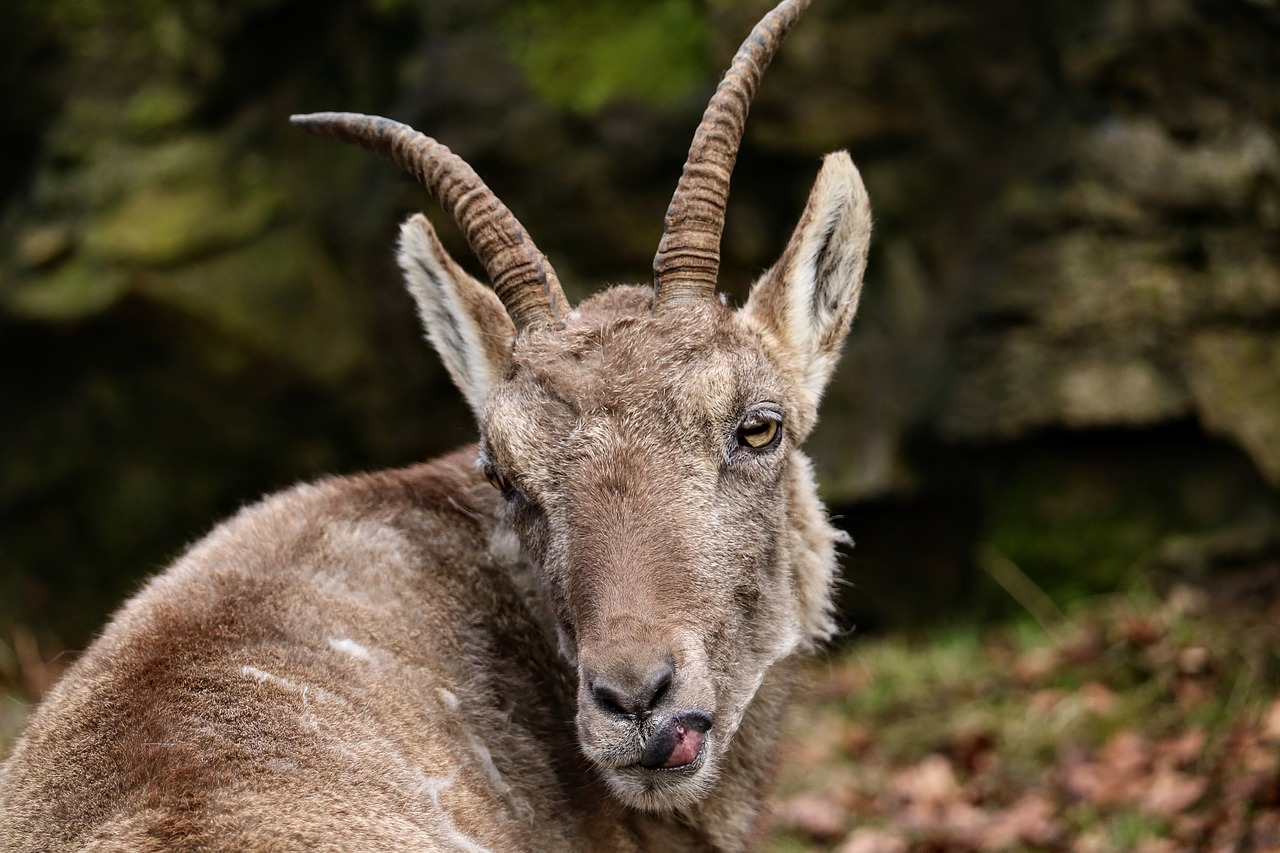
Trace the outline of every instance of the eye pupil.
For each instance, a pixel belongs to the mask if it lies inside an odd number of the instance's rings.
[[[773,418],[760,417],[756,416],[744,421],[739,427],[738,432],[739,443],[753,449],[763,449],[774,443],[779,433],[779,421]]]

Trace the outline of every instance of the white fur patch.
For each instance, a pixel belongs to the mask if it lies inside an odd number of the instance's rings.
[[[456,712],[459,710],[460,704],[458,697],[452,692],[443,688],[438,688],[436,692],[442,703],[450,710]]]
[[[496,525],[490,535],[488,544],[490,552],[498,562],[508,565],[519,563],[521,556],[521,545],[518,537],[513,530],[502,525]]]
[[[501,773],[493,760],[491,752],[486,745],[474,736],[469,736],[469,744],[481,769],[493,788],[506,799],[516,817],[521,820],[527,820],[533,816],[532,810],[516,792]]]
[[[429,795],[433,807],[442,810],[441,793],[454,785],[456,777],[456,771],[447,776],[439,777],[428,777],[419,768],[414,770],[419,784],[419,789]]]
[[[490,851],[470,837],[459,831],[441,802],[441,794],[455,783],[456,771],[444,777],[427,777],[420,769],[416,769],[415,774],[419,783],[419,790],[428,795],[432,807],[439,816],[440,822],[439,830],[444,836],[444,840],[450,843],[455,849],[468,853],[490,853]]]
[[[260,684],[268,683],[292,691],[300,691],[302,688],[290,681],[250,665],[246,665],[241,668],[242,675],[253,679]]]
[[[769,658],[765,662],[763,667],[756,676],[744,697],[734,705],[727,733],[727,738],[732,738],[740,726],[747,711],[764,681],[770,669],[780,661],[794,654],[806,640],[797,625],[790,625]]]
[[[259,684],[269,684],[275,687],[297,694],[301,701],[301,710],[300,721],[304,728],[315,732],[319,727],[319,721],[315,714],[310,711],[310,699],[312,695],[323,701],[329,696],[325,691],[318,688],[314,689],[308,685],[301,685],[258,668],[250,665],[241,666],[241,674],[255,681]]]
[[[376,660],[368,649],[356,642],[348,638],[331,638],[328,641],[329,646],[334,650],[367,663],[376,664]]]
[[[332,744],[329,748],[331,751],[347,759],[354,761],[359,761],[359,755],[343,744]]]

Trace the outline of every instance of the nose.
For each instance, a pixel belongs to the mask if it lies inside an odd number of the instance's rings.
[[[642,719],[650,716],[669,690],[674,676],[673,666],[668,660],[651,667],[647,671],[629,667],[614,673],[598,673],[588,681],[588,691],[599,707],[614,715],[630,719]]]

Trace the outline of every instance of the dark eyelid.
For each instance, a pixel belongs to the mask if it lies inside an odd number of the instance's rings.
[[[769,407],[761,407],[753,410],[744,416],[740,423],[744,424],[754,419],[762,422],[767,421],[772,421],[781,426],[784,420],[782,413],[777,409]]]

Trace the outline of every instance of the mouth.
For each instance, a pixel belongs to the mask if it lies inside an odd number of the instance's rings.
[[[673,714],[663,720],[649,733],[638,756],[634,752],[626,760],[602,765],[603,777],[614,794],[625,804],[644,811],[657,813],[690,806],[704,796],[717,777],[714,737],[709,734],[712,718],[707,712],[685,710]]]
[[[645,767],[639,763],[631,765],[628,769],[636,772],[645,777],[674,777],[695,775],[702,767],[707,757],[707,748],[704,742],[687,761],[678,764],[670,763],[654,768]]]
[[[696,770],[704,758],[706,750],[706,733],[711,727],[710,715],[695,711],[674,715],[666,721],[651,735],[637,764],[644,770],[670,772],[691,772]]]

